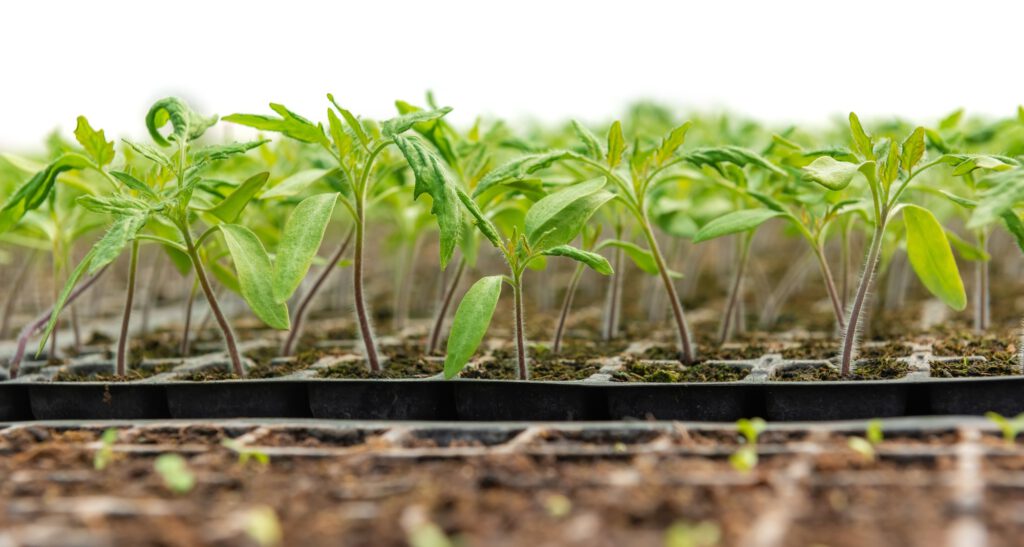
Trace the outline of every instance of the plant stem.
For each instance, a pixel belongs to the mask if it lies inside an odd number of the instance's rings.
[[[845,311],[848,301],[849,294],[850,268],[850,251],[849,247],[850,243],[850,222],[846,222],[842,228],[841,247],[841,285],[840,298],[841,310]]]
[[[731,334],[732,320],[737,310],[737,304],[741,290],[743,276],[749,257],[749,251],[752,244],[754,232],[748,231],[741,235],[738,260],[734,274],[734,278],[730,288],[728,300],[721,324],[719,334],[719,345],[724,344]]]
[[[21,292],[33,264],[37,255],[36,250],[31,250],[24,259],[20,268],[17,273],[13,284],[9,287],[9,291],[3,309],[3,316],[0,322],[0,338],[3,338],[9,330],[10,322],[17,301],[17,297]]]
[[[623,271],[622,264],[623,258],[623,253],[622,249],[616,247],[613,252],[613,269],[615,273],[609,280],[609,290],[605,312],[605,319],[602,330],[602,340],[609,341],[617,336],[619,329],[619,321],[622,297],[622,287]]]
[[[528,360],[524,329],[524,319],[522,281],[522,272],[516,272],[513,279],[515,332],[516,354],[518,373],[519,380],[529,380],[529,375]]]
[[[36,319],[24,327],[20,332],[18,336],[16,350],[10,361],[10,366],[9,371],[11,380],[17,378],[20,368],[20,364],[23,358],[29,338],[48,324],[53,312],[52,304],[44,313],[36,317]],[[76,287],[69,295],[64,305],[71,304],[82,294],[96,283],[96,282],[108,268],[105,266],[87,280]]]
[[[186,303],[184,323],[180,352],[183,357],[189,357],[191,348],[190,341],[190,336],[192,313],[195,297],[199,287],[198,279],[194,277],[187,299]]]
[[[400,333],[408,324],[410,301],[414,268],[422,244],[423,238],[418,234],[411,246],[407,246],[407,251],[403,257],[399,275],[398,289],[395,294],[395,301],[393,317],[393,328],[396,333]]]
[[[584,266],[581,262],[576,267],[566,290],[562,305],[560,314],[552,344],[552,353],[556,355],[560,352],[564,331],[569,313],[571,309],[575,294],[584,270]]]
[[[131,247],[127,287],[125,296],[123,312],[116,357],[116,375],[122,377],[126,375],[127,369],[127,351],[129,327],[135,291],[139,249],[139,240],[136,239],[132,241]]]
[[[377,343],[373,334],[365,300],[363,282],[365,225],[364,200],[359,198],[356,205],[355,234],[355,248],[353,260],[353,294],[355,302],[355,308],[359,330],[364,346],[369,369],[373,372],[379,372],[381,369],[379,361]]]
[[[237,347],[233,331],[230,325],[219,306],[216,296],[206,274],[197,250],[193,243],[191,235],[187,226],[183,226],[182,231],[184,235],[188,254],[193,263],[197,278],[207,300],[211,312],[216,319],[222,333],[229,356],[234,374],[240,377],[244,377],[245,373]]]
[[[433,354],[438,348],[440,340],[444,330],[444,324],[448,310],[454,298],[454,295],[457,290],[466,267],[465,256],[461,256],[452,279],[446,289],[435,316],[433,324],[430,333],[426,351],[428,355]]]
[[[989,265],[988,260],[979,260],[975,262],[975,272],[974,295],[975,306],[974,315],[974,330],[981,334],[989,328],[990,318]],[[985,232],[979,232],[977,238],[978,246],[983,252],[987,252],[987,238]]]
[[[847,377],[850,373],[857,345],[858,329],[859,323],[862,317],[866,298],[877,267],[885,225],[884,217],[876,226],[872,238],[861,277],[858,286],[847,320],[843,338],[841,353],[841,374]]]
[[[688,327],[685,319],[684,312],[672,279],[668,273],[668,269],[648,219],[644,213],[641,219],[641,227],[657,266],[671,306],[677,329],[678,339],[680,346],[680,361],[686,364],[694,362],[696,358],[696,349],[692,344]]]
[[[814,250],[832,307],[835,318],[838,331],[842,332],[845,327],[843,304],[835,286],[835,282],[826,258],[824,248],[820,245],[816,245]]]
[[[145,300],[142,309],[141,327],[140,332],[144,334],[149,334],[150,318],[152,310],[159,297],[162,278],[164,268],[160,267],[158,263],[160,257],[158,253],[153,255],[147,281]]]
[[[299,338],[309,306],[328,278],[330,274],[341,260],[351,242],[355,231],[353,226],[348,232],[342,242],[315,279],[312,285],[301,298],[296,308],[292,326],[282,347],[281,356],[289,356],[293,354],[295,344]]]

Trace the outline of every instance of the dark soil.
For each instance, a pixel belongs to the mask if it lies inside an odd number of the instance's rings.
[[[834,367],[825,365],[810,367],[789,369],[780,371],[773,380],[782,381],[815,381],[862,380],[880,380],[901,378],[908,373],[910,367],[907,363],[888,358],[882,358],[869,361],[855,367],[848,377],[842,377],[838,369]]]
[[[840,341],[835,339],[816,339],[801,342],[799,346],[782,349],[780,352],[783,358],[789,360],[826,360],[837,356],[840,350]]]
[[[559,381],[584,380],[597,372],[601,368],[598,364],[584,360],[536,357],[532,356],[528,365],[531,380],[542,381]],[[481,363],[476,367],[466,369],[460,374],[460,378],[513,380],[518,379],[517,361],[513,358],[502,358],[498,360],[488,360]]]
[[[698,348],[698,357],[699,361],[722,360],[750,360],[757,359],[770,352],[767,346],[757,343],[751,343],[738,346],[710,347],[703,345]],[[680,356],[677,346],[659,346],[647,348],[639,358],[649,360],[678,360]]]
[[[82,374],[69,370],[63,370],[54,375],[52,380],[58,382],[127,382],[140,380],[154,376],[158,374],[171,371],[176,365],[172,363],[167,363],[149,367],[128,366],[126,375],[122,376],[114,374]]]
[[[702,363],[686,367],[665,363],[634,361],[624,365],[623,370],[616,372],[613,376],[614,381],[629,382],[650,382],[667,383],[690,382],[729,382],[742,380],[749,374],[749,370],[733,366]]]
[[[346,361],[335,364],[328,368],[320,371],[319,378],[350,379],[386,379],[423,378],[440,374],[443,370],[443,363],[439,361],[422,359],[414,359],[412,360],[400,360],[390,361],[385,364],[380,372],[371,372],[365,361],[361,360]]]
[[[278,363],[272,363],[273,359],[279,356],[279,350],[275,347],[264,347],[245,352],[244,356],[252,360],[254,364],[246,372],[246,379],[266,379],[282,377],[306,369],[328,353],[322,350],[313,349],[299,352],[294,359]],[[193,371],[177,378],[184,381],[211,381],[240,379],[228,368],[213,368]]]
[[[952,361],[934,361],[930,363],[932,377],[941,378],[998,376],[1017,375],[1021,374],[1020,362],[1014,358],[996,361],[992,360],[981,361],[964,358]]]

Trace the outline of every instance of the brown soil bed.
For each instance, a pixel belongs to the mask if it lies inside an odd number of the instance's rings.
[[[369,370],[366,361],[359,359],[340,362],[320,372],[319,377],[324,378],[347,379],[384,379],[421,378],[438,374],[443,371],[443,362],[433,358],[429,358],[424,352],[421,344],[411,342],[396,346],[384,347],[381,353],[387,358],[380,372],[373,372]]]
[[[977,377],[1019,375],[1021,371],[1019,362],[1016,358],[1006,359],[981,361],[965,358],[949,361],[934,361],[930,362],[931,372],[931,377],[940,378],[967,377]]]
[[[624,365],[622,370],[613,373],[613,380],[624,382],[650,382],[667,383],[690,382],[729,382],[742,380],[749,374],[749,370],[744,368],[722,365],[702,363],[685,367],[669,363],[634,361]]]
[[[757,343],[752,343],[736,346],[715,347],[706,345],[698,346],[698,357],[699,361],[718,360],[750,360],[757,359],[770,352],[767,346]],[[652,360],[678,360],[680,356],[678,348],[674,346],[659,346],[648,347],[638,358]]]
[[[825,365],[786,369],[779,372],[773,379],[777,381],[799,381],[880,380],[901,378],[908,373],[910,367],[907,363],[886,358],[872,360],[854,368],[851,374],[847,378],[842,377],[837,368]]]
[[[173,363],[167,363],[154,366],[141,367],[137,366],[129,365],[125,375],[121,376],[114,374],[83,374],[75,372],[71,370],[63,370],[54,375],[52,380],[58,382],[127,382],[140,380],[173,370],[176,365]]]
[[[245,352],[244,356],[252,360],[253,364],[246,372],[246,379],[266,379],[282,377],[306,369],[328,353],[322,350],[308,350],[296,354],[295,359],[274,364],[271,361],[279,355],[279,350],[275,347],[265,347]],[[217,368],[192,371],[179,377],[178,380],[189,381],[211,381],[240,379],[231,370],[224,368]]]
[[[601,368],[598,364],[584,360],[549,357],[537,357],[531,356],[529,367],[530,379],[537,381],[560,381],[583,380],[597,372]],[[487,360],[482,362],[475,367],[467,368],[460,374],[460,378],[513,380],[518,379],[517,361],[513,358],[503,358]]]

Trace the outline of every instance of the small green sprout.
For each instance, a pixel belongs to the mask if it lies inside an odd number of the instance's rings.
[[[235,439],[224,439],[221,444],[238,455],[238,464],[242,466],[247,465],[250,461],[254,461],[260,465],[265,466],[269,464],[270,460],[269,456],[265,453],[248,447]]]
[[[110,428],[104,431],[100,440],[102,444],[95,454],[93,463],[96,470],[103,470],[113,461],[114,457],[113,446],[116,442],[118,437],[118,433],[116,429]]]
[[[195,485],[196,480],[194,475],[189,468],[185,459],[177,454],[169,453],[158,456],[154,463],[154,470],[161,475],[165,486],[174,493],[183,494],[188,493]]]
[[[865,437],[852,437],[848,439],[848,446],[863,457],[865,461],[872,462],[876,459],[875,447],[882,442],[884,437],[882,429],[882,424],[880,420],[875,419],[868,422],[865,434]]]
[[[1019,414],[1015,417],[1011,418],[1007,418],[996,412],[989,411],[984,416],[994,423],[1002,432],[1004,440],[1007,444],[1014,444],[1017,436],[1024,427],[1024,413]]]
[[[429,519],[426,510],[421,506],[415,505],[405,509],[400,518],[400,524],[405,532],[408,545],[412,547],[453,547],[454,544],[440,527]]]
[[[734,469],[743,472],[748,472],[755,468],[758,462],[758,457],[756,445],[760,434],[766,429],[767,423],[762,418],[753,418],[751,419],[741,419],[736,422],[737,430],[745,440],[745,444],[730,456],[729,460]]]
[[[268,506],[257,506],[248,511],[245,517],[245,533],[253,542],[262,547],[274,547],[283,543],[283,534],[281,525],[277,514],[274,509]]]
[[[696,523],[678,521],[671,525],[666,531],[664,543],[665,547],[709,547],[719,544],[721,540],[721,529],[716,523],[709,521],[703,521]]]
[[[553,518],[558,519],[564,518],[570,514],[572,510],[572,503],[570,499],[564,495],[560,494],[552,494],[544,499],[543,503],[547,514]]]

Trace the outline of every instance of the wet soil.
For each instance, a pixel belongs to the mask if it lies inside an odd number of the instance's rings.
[[[772,380],[781,381],[799,381],[880,380],[901,378],[909,372],[909,367],[907,363],[888,358],[881,358],[868,361],[856,366],[848,377],[843,377],[837,368],[825,365],[787,369],[779,372]]]
[[[584,380],[600,370],[600,365],[594,362],[576,359],[564,359],[551,356],[543,357],[536,357],[532,356],[528,365],[531,380],[542,381],[561,381]],[[481,362],[475,367],[467,368],[460,374],[460,378],[514,380],[519,378],[517,361],[513,358],[506,357],[502,354],[496,358]]]
[[[727,345],[723,347],[715,347],[708,345],[699,346],[698,357],[699,361],[722,360],[750,360],[757,359],[770,352],[768,346],[758,343],[737,345]],[[678,348],[674,346],[666,346],[658,345],[646,349],[639,357],[640,359],[653,360],[678,360],[680,356]]]
[[[613,381],[630,382],[651,382],[666,383],[689,382],[729,382],[742,380],[749,374],[749,370],[744,368],[722,365],[702,363],[686,367],[665,363],[634,361],[624,365],[623,370],[615,372],[613,376]]]
[[[282,377],[308,368],[329,353],[323,350],[313,349],[300,352],[296,354],[294,359],[275,363],[272,361],[280,355],[277,347],[264,347],[245,352],[243,355],[253,361],[253,365],[246,370],[246,379],[266,379]],[[240,379],[229,368],[212,368],[192,371],[184,374],[176,379],[184,381],[211,381]]]

